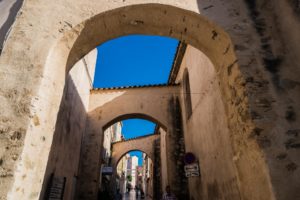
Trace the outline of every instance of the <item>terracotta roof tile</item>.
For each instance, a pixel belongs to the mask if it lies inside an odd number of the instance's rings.
[[[154,84],[142,85],[126,86],[115,87],[103,88],[94,88],[90,90],[92,91],[96,91],[107,90],[111,90],[126,89],[140,88],[144,88],[159,87],[175,86],[177,86],[180,84],[176,84],[172,83],[173,84]]]

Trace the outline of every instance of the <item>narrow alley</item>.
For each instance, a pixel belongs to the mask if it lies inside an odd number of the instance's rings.
[[[159,200],[163,199],[196,200],[300,200],[300,15],[300,0],[126,0],[63,0],[59,1],[27,0],[0,0],[0,200]]]

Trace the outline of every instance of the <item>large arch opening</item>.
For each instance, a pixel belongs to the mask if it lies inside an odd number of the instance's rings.
[[[42,97],[37,104],[37,110],[45,107],[55,112],[37,111],[37,115],[42,119],[48,119],[50,114],[50,120],[40,120],[40,126],[30,129],[27,135],[24,152],[38,152],[46,158],[40,162],[41,167],[40,171],[30,178],[30,181],[36,183],[37,187],[32,187],[42,198],[43,194],[40,194],[41,184],[38,180],[43,179],[47,165],[48,157],[50,148],[56,145],[52,143],[53,127],[57,121],[56,116],[63,94],[63,88],[68,73],[74,64],[90,51],[100,44],[110,39],[125,35],[138,34],[160,35],[173,37],[199,50],[209,58],[216,72],[224,110],[227,117],[225,120],[229,124],[229,128],[233,130],[239,129],[244,131],[244,136],[237,136],[235,132],[228,132],[230,140],[229,144],[233,147],[233,155],[240,151],[242,159],[236,159],[234,164],[238,169],[230,182],[241,183],[248,183],[251,179],[251,184],[255,189],[255,184],[265,188],[264,192],[269,190],[268,176],[265,171],[258,170],[264,167],[264,161],[257,146],[251,143],[251,150],[248,145],[240,146],[252,131],[253,124],[247,116],[248,112],[247,98],[240,98],[241,94],[244,94],[244,88],[235,86],[233,80],[238,78],[242,80],[243,78],[237,65],[237,61],[231,41],[226,32],[200,15],[186,10],[170,6],[158,4],[143,4],[124,7],[98,14],[76,26],[70,31],[64,34],[63,38],[52,48],[47,60],[45,72],[48,78],[43,80],[41,90],[55,82],[56,86],[40,93]],[[49,138],[44,145],[32,147],[29,141],[37,139],[36,133],[42,130]],[[92,109],[87,118],[98,112],[98,118],[87,120],[87,126],[100,120],[103,116],[99,113],[102,109]],[[93,140],[101,130],[94,130],[92,126],[91,131],[91,138],[87,139],[87,147],[91,147],[95,146]],[[84,198],[95,198],[95,188],[97,185],[87,191],[87,196]],[[207,182],[210,191],[216,191],[213,179]],[[17,176],[21,177],[25,169],[20,166]],[[245,164],[253,160],[257,161],[250,168]],[[245,196],[251,193],[242,191],[240,195]],[[15,183],[14,188],[17,189],[20,183]],[[233,160],[232,155],[229,155],[227,160]],[[97,176],[94,180],[97,184],[99,179]],[[177,122],[172,119],[175,127]],[[253,176],[253,170],[258,173]],[[42,150],[45,145],[49,148]],[[231,102],[238,102],[239,106]],[[238,199],[239,194],[234,194]],[[83,153],[88,152],[83,149]],[[51,107],[49,102],[51,98]],[[15,194],[20,195],[17,191]],[[172,106],[168,109],[172,110]],[[246,115],[246,119],[242,117]]]

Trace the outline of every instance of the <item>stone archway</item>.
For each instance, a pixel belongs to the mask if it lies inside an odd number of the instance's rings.
[[[154,148],[155,141],[159,140],[159,135],[150,135],[132,139],[133,144],[129,141],[123,141],[113,147],[113,153],[111,165],[113,172],[110,183],[111,187],[110,188],[113,192],[122,185],[123,191],[125,191],[126,185],[125,187],[126,180],[129,174],[131,176],[132,180],[129,181],[131,188],[135,188],[137,184],[143,188],[145,193],[151,197],[154,193],[153,189],[153,181],[155,175],[153,170],[157,167],[155,161],[157,159],[161,159],[156,156]],[[147,142],[146,147],[138,144],[140,138],[143,142]],[[133,155],[130,154],[133,152],[143,154],[140,156],[134,155],[135,158],[133,160]],[[135,167],[139,166],[144,171],[140,171]],[[132,147],[126,148],[130,145],[133,145],[137,147],[136,149]],[[123,166],[123,170],[120,172],[120,166]],[[124,164],[124,159],[128,163]],[[124,165],[126,165],[126,169],[125,170]],[[141,172],[140,176],[137,175]],[[127,148],[130,151],[126,151]],[[124,154],[118,154],[122,152]],[[142,147],[141,149],[138,147]]]
[[[112,156],[112,167],[115,169],[120,159],[127,153],[131,151],[135,151],[135,150],[144,152],[145,153],[153,160],[154,156],[154,144],[155,140],[159,139],[160,135],[155,134],[153,135],[149,135],[135,138],[124,141],[113,143],[112,147],[113,151]]]
[[[35,106],[35,112],[32,120],[26,119],[22,127],[26,127],[26,137],[22,154],[15,177],[15,181],[11,193],[11,197],[16,198],[23,196],[22,189],[25,185],[32,185],[32,190],[25,191],[27,197],[33,195],[38,199],[41,190],[43,177],[46,169],[47,159],[52,143],[53,127],[55,127],[56,117],[63,91],[63,87],[66,75],[71,67],[83,56],[98,45],[105,41],[119,36],[131,34],[149,34],[162,35],[174,37],[186,42],[203,51],[211,60],[214,65],[219,77],[221,90],[225,107],[229,115],[233,115],[233,117],[228,119],[233,136],[232,142],[233,146],[238,143],[243,143],[252,132],[255,126],[250,118],[247,117],[240,121],[241,116],[247,116],[249,112],[248,98],[242,96],[245,92],[245,87],[235,87],[236,80],[243,81],[244,77],[240,72],[236,56],[233,49],[233,45],[230,38],[225,31],[202,16],[196,13],[173,6],[157,4],[144,4],[140,5],[134,5],[107,11],[96,15],[71,28],[71,30],[64,33],[62,38],[55,44],[48,44],[45,59],[36,64],[46,64],[41,73],[47,78],[39,79],[41,85],[37,90],[37,98],[33,102]],[[245,145],[238,150],[245,159],[256,160],[255,171],[260,172],[254,176],[245,165],[239,169],[240,176],[245,180],[252,180],[254,185],[262,180],[264,189],[262,189],[263,193],[271,193],[268,173],[265,170],[265,164],[260,151],[255,142],[248,142],[251,145]],[[31,145],[31,141],[35,141],[39,140],[41,132],[49,137],[43,144]],[[35,157],[43,158],[43,160],[28,159],[32,152],[40,152]],[[245,136],[234,136],[239,133],[238,130],[243,130]],[[23,181],[22,176],[27,173],[32,174]],[[239,102],[238,107],[230,102]],[[34,167],[26,167],[28,162]],[[54,84],[57,85],[54,87],[48,87]],[[233,87],[235,92],[231,92]],[[27,125],[30,124],[30,129]]]
[[[104,129],[109,126],[118,121],[122,120],[126,118],[134,118],[139,117],[147,119],[156,123],[160,126],[166,129],[170,124],[169,120],[168,105],[172,97],[178,96],[179,89],[178,85],[155,85],[153,86],[138,87],[126,88],[120,88],[100,90],[94,89],[96,90],[91,91],[90,97],[89,110],[88,112],[91,117],[96,118],[98,122],[97,129]]]
[[[239,176],[243,177],[243,181],[256,185],[254,182],[265,183],[263,187],[269,192],[263,196],[271,196],[269,175],[265,165],[265,161],[261,155],[261,150],[255,141],[246,141],[250,144],[241,147],[239,144],[248,139],[249,135],[253,134],[253,130],[255,126],[249,115],[249,108],[248,99],[244,94],[246,93],[245,88],[240,86],[244,82],[244,78],[240,71],[231,40],[228,34],[219,27],[202,16],[195,13],[170,6],[154,4],[145,4],[116,9],[93,16],[92,18],[78,25],[71,31],[65,34],[63,38],[54,49],[53,54],[50,55],[52,61],[47,64],[50,68],[61,65],[66,66],[65,70],[66,74],[76,61],[97,45],[110,39],[125,35],[134,34],[148,34],[168,36],[174,37],[195,47],[200,50],[210,59],[214,66],[220,82],[220,89],[222,94],[222,98],[227,115],[232,117],[228,118],[228,122],[232,133],[231,141],[233,148],[237,148],[237,155],[245,155],[245,160],[239,158],[237,162],[241,161],[243,166],[242,168],[238,169]],[[250,160],[255,159],[257,164],[250,169],[244,163]],[[253,173],[248,173],[252,170],[256,171],[257,178],[253,179]],[[148,18],[147,12],[151,13],[155,17]],[[242,130],[244,136],[240,137],[238,133]],[[245,187],[244,195],[250,191]],[[238,102],[237,105],[230,102]],[[98,29],[93,29],[96,25]]]

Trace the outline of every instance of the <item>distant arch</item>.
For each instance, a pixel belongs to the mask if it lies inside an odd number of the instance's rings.
[[[148,135],[136,138],[118,142],[112,144],[112,160],[111,164],[114,169],[116,168],[118,163],[123,156],[128,152],[137,150],[146,153],[153,161],[154,157],[154,144],[156,140],[160,139],[160,135],[158,134],[151,134],[153,135]]]
[[[125,155],[131,152],[136,151],[137,151],[141,152],[145,154],[152,160],[154,159],[150,157],[149,156],[146,152],[145,152],[139,149],[134,149],[129,151],[124,153],[124,154],[119,157],[119,160],[116,161],[116,163],[115,167],[117,167],[119,163],[124,156],[127,156]]]
[[[167,129],[166,125],[161,122],[153,117],[147,114],[143,113],[127,113],[129,114],[124,114],[116,117],[112,119],[103,126],[103,130],[107,129],[108,128],[114,124],[120,121],[126,120],[129,119],[142,119],[147,120],[154,123],[165,130]]]

